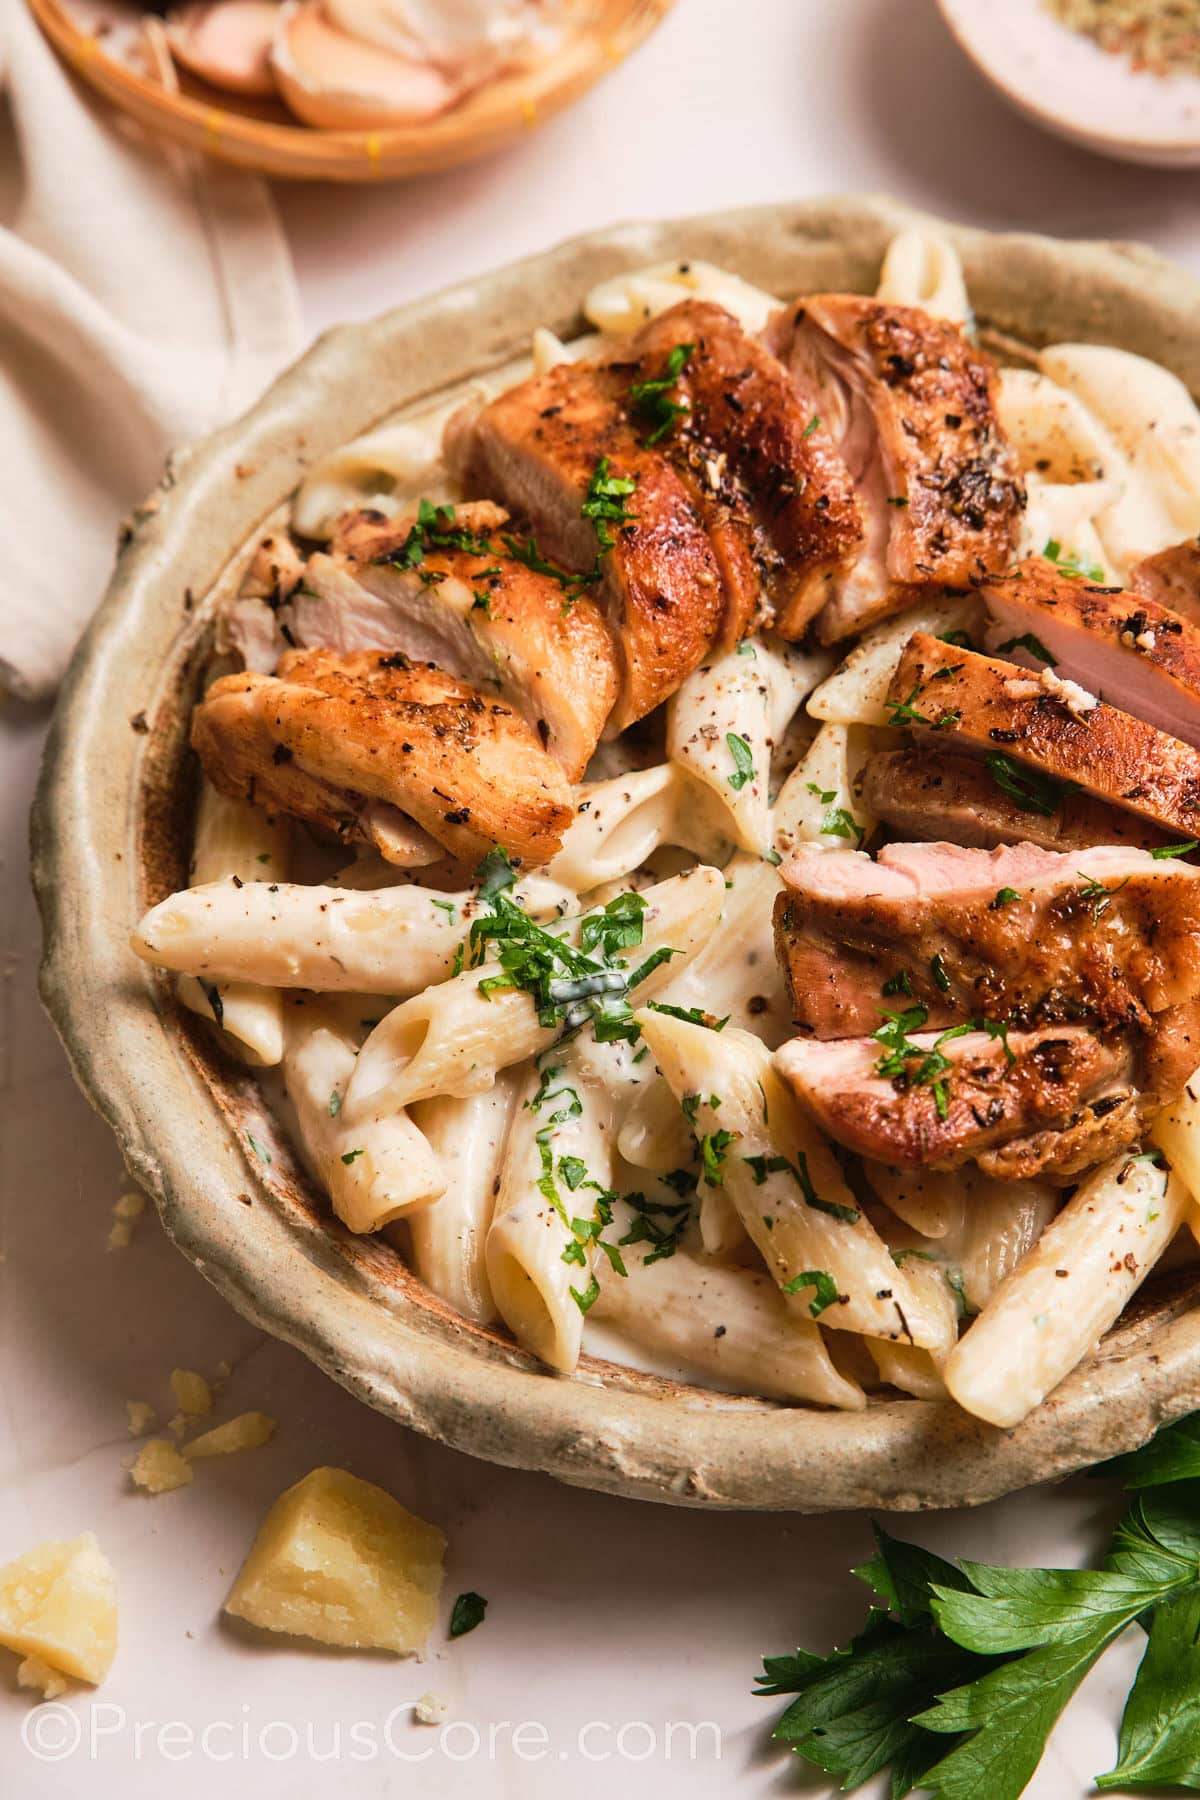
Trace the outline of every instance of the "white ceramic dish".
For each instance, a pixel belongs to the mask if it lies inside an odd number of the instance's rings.
[[[1134,69],[1124,57],[1106,52],[1089,39],[1063,26],[1039,0],[939,0],[940,10],[963,52],[998,92],[1022,114],[1046,130],[1099,153],[1124,160],[1167,167],[1200,167],[1200,77],[1176,75],[1166,77]]]

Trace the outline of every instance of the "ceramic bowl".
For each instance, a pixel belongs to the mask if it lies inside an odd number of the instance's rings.
[[[1164,76],[1134,68],[1127,58],[1104,50],[1088,38],[1066,27],[1038,0],[939,0],[941,11],[958,44],[980,72],[1013,107],[1047,131],[1102,154],[1136,163],[1181,168],[1200,166],[1200,77],[1185,75]]]
[[[599,278],[661,258],[706,257],[782,294],[824,289],[872,290],[890,237],[918,217],[884,200],[836,200],[632,226],[592,236],[325,338],[241,420],[170,463],[160,487],[134,517],[107,596],[75,659],[60,698],[34,814],[34,878],[46,930],[42,993],[83,1089],[113,1128],[133,1175],[155,1199],[166,1229],[183,1253],[247,1318],[294,1345],[369,1405],[458,1449],[616,1494],[715,1507],[817,1510],[865,1506],[906,1509],[975,1503],[1137,1446],[1163,1422],[1200,1406],[1200,1275],[1150,1285],[1097,1351],[1016,1431],[994,1430],[947,1404],[879,1398],[863,1414],[828,1413],[706,1391],[586,1358],[572,1379],[547,1374],[502,1335],[466,1324],[428,1293],[384,1245],[342,1232],[309,1183],[249,1073],[223,1058],[213,1037],[127,949],[128,931],[145,906],[185,882],[193,779],[187,744],[188,717],[223,580],[238,554],[319,458],[389,414],[523,353],[534,325],[578,331],[580,295]],[[1117,344],[1160,359],[1200,393],[1200,285],[1143,249],[954,230],[983,330],[1031,344],[1080,338]],[[271,1148],[269,1166],[247,1149],[248,1133]]]

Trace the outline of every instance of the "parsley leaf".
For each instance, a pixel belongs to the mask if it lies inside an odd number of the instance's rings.
[[[915,709],[913,703],[921,692],[919,684],[914,687],[905,701],[887,703],[891,708],[891,715],[887,723],[893,726],[917,725],[936,731],[950,729],[962,715],[957,711],[945,711],[935,720],[928,718]]]
[[[599,552],[603,553],[613,548],[617,542],[609,526],[615,525],[621,527],[633,522],[639,516],[627,510],[623,502],[636,491],[636,482],[632,479],[610,476],[610,458],[601,456],[593,473],[581,509],[582,515],[594,523]]]
[[[1059,540],[1051,538],[1044,547],[1042,554],[1043,558],[1055,564],[1061,573],[1071,579],[1086,577],[1091,583],[1101,583],[1105,580],[1103,567],[1096,564],[1083,564],[1077,552],[1065,552]]]
[[[668,356],[662,377],[633,383],[630,388],[630,398],[638,415],[653,428],[644,441],[645,447],[652,447],[669,434],[678,418],[690,413],[690,403],[685,396],[682,400],[669,398],[697,346],[693,343],[676,345]]]
[[[453,1606],[448,1629],[449,1638],[454,1638],[464,1635],[473,1630],[483,1621],[488,1604],[487,1599],[473,1590],[458,1594]]]
[[[696,1007],[685,1008],[651,999],[647,1003],[647,1009],[673,1017],[683,1021],[699,1025],[717,1032],[722,1031],[729,1022],[731,1014],[719,1019],[713,1014]]]
[[[749,782],[755,779],[756,774],[751,747],[746,739],[735,733],[730,732],[726,734],[726,742],[734,764],[735,772],[727,778],[728,783],[735,791],[739,791]]]
[[[836,798],[835,791],[823,791],[814,783],[807,784],[807,791],[815,796],[826,809],[820,828],[822,834],[834,835],[846,839],[853,839],[861,843],[865,835],[864,828],[859,825],[850,811],[832,804]]]
[[[1120,1731],[1119,1760],[1112,1772],[1095,1777],[1099,1789],[1180,1785],[1195,1789],[1200,1785],[1200,1589],[1195,1588],[1160,1606],[1153,1613],[1145,1652],[1125,1707]]]
[[[1010,887],[1001,887],[989,905],[989,910],[999,911],[1006,905],[1023,898],[1018,891]]]
[[[1151,849],[1150,854],[1155,860],[1162,860],[1171,859],[1189,854],[1200,847],[1200,840],[1191,840],[1174,844],[1164,845]]]
[[[996,786],[1013,799],[1021,811],[1050,817],[1061,807],[1064,792],[1063,785],[1031,768],[1020,765],[1011,758],[998,752],[992,752],[985,757],[985,765]]]
[[[1042,662],[1052,667],[1057,666],[1056,660],[1037,637],[1032,632],[1011,638],[997,647],[999,654],[1006,654],[1018,648],[1023,649]]]
[[[836,1282],[826,1270],[806,1270],[781,1285],[781,1291],[786,1295],[794,1295],[806,1287],[814,1288],[814,1296],[809,1303],[809,1310],[812,1317],[816,1318],[830,1306],[839,1302],[841,1298]]]

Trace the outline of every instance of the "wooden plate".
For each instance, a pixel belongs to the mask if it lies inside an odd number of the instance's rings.
[[[323,339],[242,419],[170,464],[162,485],[136,516],[109,592],[77,654],[60,698],[35,810],[34,877],[46,935],[41,991],[83,1088],[114,1129],[133,1175],[156,1200],[166,1229],[184,1253],[249,1319],[291,1343],[371,1406],[460,1450],[614,1493],[678,1503],[753,1509],[915,1508],[973,1504],[1138,1446],[1163,1422],[1200,1407],[1200,1276],[1154,1278],[1096,1351],[1015,1431],[994,1429],[947,1404],[878,1396],[863,1413],[832,1413],[712,1392],[585,1358],[571,1379],[549,1374],[502,1335],[456,1318],[380,1243],[344,1232],[305,1175],[254,1079],[223,1056],[214,1037],[129,950],[128,933],[147,903],[185,882],[191,819],[188,724],[223,574],[319,458],[383,419],[522,355],[538,323],[568,336],[580,329],[579,298],[597,280],[658,259],[711,259],[778,293],[873,289],[889,239],[919,217],[885,201],[846,200],[758,209],[596,234]],[[1084,338],[1157,357],[1200,394],[1200,283],[1146,250],[953,229],[982,328],[1029,345]],[[249,1134],[271,1151],[269,1165],[247,1147]]]
[[[61,57],[80,77],[151,132],[240,167],[277,177],[362,183],[410,177],[484,157],[537,126],[573,102],[636,48],[663,19],[674,0],[603,0],[588,7],[588,22],[571,31],[561,51],[529,70],[488,83],[443,116],[409,126],[367,130],[328,131],[262,115],[272,113],[285,120],[283,107],[245,105],[214,89],[206,94],[196,82],[177,94],[106,52],[101,40],[74,20],[63,0],[27,0],[32,14]]]

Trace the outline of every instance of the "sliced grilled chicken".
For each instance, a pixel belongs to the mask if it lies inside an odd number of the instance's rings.
[[[871,1037],[827,1045],[794,1040],[776,1052],[776,1065],[805,1107],[829,1137],[862,1156],[900,1168],[951,1168],[973,1160],[989,1175],[1012,1179],[1038,1174],[1065,1180],[1131,1144],[1138,1136],[1142,1117],[1160,1103],[1140,1098],[1134,1082],[1135,1056],[1127,1038],[1103,1041],[1082,1025],[1010,1033],[1006,1043],[979,1031],[939,1042],[937,1033],[921,1032],[906,1040],[913,1053],[902,1057],[903,1073],[892,1075],[894,1063]]]
[[[942,844],[890,844],[875,861],[863,853],[803,848],[779,869],[785,885],[774,909],[777,951],[788,978],[795,1020],[820,1039],[856,1036],[879,1028],[881,1014],[923,1004],[931,1026],[976,1016],[1028,1026],[1083,1022],[1104,1030],[1151,1027],[1154,1015],[1200,997],[1200,868],[1114,845],[1062,855],[1026,844],[991,852]]]
[[[428,661],[517,709],[572,782],[579,781],[601,735],[617,694],[617,663],[612,638],[595,602],[582,596],[565,609],[562,585],[510,556],[499,537],[509,518],[502,509],[482,503],[458,507],[452,522],[422,533],[412,517],[397,521],[362,512],[342,519],[339,529],[340,552],[311,556],[302,582],[281,614],[297,646],[330,648],[338,653],[369,648],[401,651],[414,661]],[[475,541],[475,549],[437,543],[447,536]]]
[[[908,605],[929,585],[965,587],[1010,562],[1025,494],[996,413],[996,368],[954,325],[922,312],[852,295],[809,296],[776,317],[767,333],[768,344],[787,361],[800,391],[828,429],[856,485],[865,516],[866,540],[850,571],[834,582],[816,627],[824,642],[835,642]]]
[[[1011,789],[1013,760],[1051,778],[1051,784],[1032,782],[1047,804],[1057,804],[1057,783],[1074,782],[1098,798],[1128,810],[1182,839],[1200,838],[1200,751],[1138,718],[1098,701],[1093,694],[1044,666],[1038,675],[918,633],[909,642],[888,692],[896,723],[906,723],[946,751],[970,745],[1004,761],[989,763]]]
[[[451,422],[446,439],[447,456],[469,492],[498,494],[515,515],[530,519],[538,555],[583,577],[598,569],[600,578],[589,587],[609,619],[621,661],[621,690],[607,730],[612,736],[659,705],[701,660],[720,631],[725,613],[752,612],[758,589],[748,566],[737,593],[728,597],[721,564],[697,511],[693,486],[658,447],[646,448],[625,407],[634,368],[564,363],[505,392],[485,407]],[[629,521],[609,528],[615,544],[598,565],[599,545],[594,522],[581,511],[598,468],[607,461],[608,478],[637,484],[626,505]]]
[[[863,766],[862,801],[867,812],[885,822],[900,838],[930,841],[952,841],[962,846],[989,849],[1026,842],[1054,851],[1078,850],[1099,844],[1156,847],[1166,843],[1165,834],[1131,814],[1070,789],[1052,799],[1026,795],[1023,804],[1006,794],[978,756],[946,754],[939,748],[912,747],[903,750],[878,752]]]
[[[1200,625],[1200,539],[1189,539],[1146,558],[1134,565],[1130,573],[1131,586],[1138,595],[1168,608],[1194,625]]]
[[[701,512],[715,544],[725,518],[735,522],[749,550],[761,587],[762,621],[789,638],[799,637],[825,600],[828,585],[858,550],[863,540],[862,514],[849,473],[820,420],[804,402],[781,362],[720,306],[708,302],[686,300],[648,325],[636,341],[640,380],[661,378],[673,349],[692,346],[676,385],[687,414],[668,441],[668,454],[691,471],[700,496]],[[725,640],[732,644],[744,633],[750,617],[726,619]]]
[[[1092,585],[1041,558],[1032,558],[1011,575],[994,578],[981,589],[993,623],[987,639],[988,648],[1005,655],[1015,651],[1022,661],[1039,670],[1049,657],[1056,673],[1104,696],[1109,703],[1194,746],[1200,746],[1200,629],[1162,605],[1121,589]]]
[[[362,821],[378,801],[407,816],[455,856],[472,861],[500,843],[524,863],[543,863],[553,855],[572,816],[571,792],[557,763],[543,750],[530,726],[509,708],[428,665],[413,666],[401,655],[361,651],[338,657],[324,650],[290,652],[280,663],[278,678],[242,673],[217,680],[193,715],[192,744],[217,788],[329,825],[345,837],[372,835]]]

